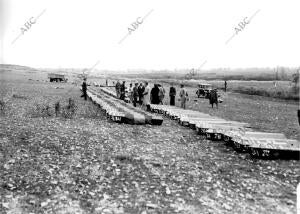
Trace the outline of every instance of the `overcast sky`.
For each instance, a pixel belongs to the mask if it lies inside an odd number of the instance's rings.
[[[221,67],[232,68],[288,66],[300,66],[300,0],[209,0],[204,1],[196,0],[105,0],[0,0],[1,4],[1,59],[2,63],[25,65],[35,67],[86,67],[90,68],[99,62],[94,68],[123,70],[132,69],[166,69],[199,68],[202,64],[204,69]],[[120,40],[128,34],[128,27],[139,18],[148,15],[138,27],[119,44]],[[244,20],[250,22],[226,44],[227,40],[235,34],[235,27]],[[21,34],[21,29],[27,21],[32,20],[42,14],[28,30]]]

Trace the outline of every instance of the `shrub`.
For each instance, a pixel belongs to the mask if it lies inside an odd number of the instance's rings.
[[[30,115],[32,117],[48,117],[52,116],[51,110],[51,106],[50,108],[49,104],[44,104],[45,103],[41,104],[35,104],[33,108],[32,110],[31,108]]]
[[[5,111],[7,107],[6,102],[4,100],[0,100],[0,114],[3,115],[5,114]]]
[[[77,109],[77,105],[76,107],[75,102],[73,99],[69,98],[67,106],[63,107],[61,114],[61,116],[65,118],[70,119],[74,117]]]

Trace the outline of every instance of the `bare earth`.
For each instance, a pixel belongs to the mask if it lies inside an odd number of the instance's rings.
[[[299,181],[299,161],[291,160],[261,160],[251,159],[249,155],[238,153],[221,142],[211,142],[198,135],[192,130],[183,127],[171,120],[165,118],[162,126],[138,126],[114,123],[107,120],[102,112],[89,101],[81,100],[79,89],[70,84],[54,84],[28,80],[29,75],[34,80],[47,78],[31,74],[21,75],[2,74],[0,93],[8,98],[6,115],[0,115],[0,195],[1,199],[0,208],[1,213],[172,213],[296,213],[296,186]],[[54,102],[61,101],[64,106],[69,98],[73,98],[77,107],[75,116],[71,119],[54,116]],[[231,115],[230,104],[226,102],[218,111],[210,109],[203,104],[202,111],[218,115],[223,113],[230,119],[248,121],[243,108]],[[43,103],[51,107],[51,116],[45,117],[38,116],[33,117],[36,104]],[[261,107],[262,114],[270,108],[275,108],[277,104],[271,103]],[[251,105],[256,102],[249,98],[249,110],[253,113]],[[208,100],[202,100],[197,102],[191,101],[192,106]],[[235,99],[239,102],[237,94]],[[279,114],[278,120],[282,119]]]

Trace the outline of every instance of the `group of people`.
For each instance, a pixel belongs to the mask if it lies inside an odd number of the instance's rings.
[[[145,87],[141,82],[140,84],[136,83],[135,82],[134,87],[131,82],[130,85],[128,92],[129,94],[130,103],[131,101],[135,107],[138,102],[141,106],[142,105],[142,101],[143,93],[145,89]],[[126,96],[126,89],[125,82],[124,80],[121,84],[118,80],[115,86],[117,98],[124,100],[125,100]]]
[[[165,95],[166,92],[163,86],[163,85],[158,84],[154,84],[154,87],[151,89],[150,94],[150,100],[152,104],[163,104],[163,102]]]
[[[137,104],[147,106],[148,111],[150,108],[150,89],[147,82],[146,81],[144,85],[141,83],[134,83],[134,86],[131,82],[128,90],[128,94],[129,102],[133,103],[133,104],[136,108]],[[117,98],[122,99],[120,100],[125,100],[126,96],[126,88],[125,83],[127,82],[123,81],[121,84],[118,80],[115,86]]]
[[[117,98],[124,100],[125,98],[125,93],[126,95],[125,90],[126,90],[125,81],[122,82],[124,83],[120,83],[118,80],[116,84],[116,86],[115,84]]]
[[[143,84],[144,83],[133,83],[135,84],[130,83],[127,91],[128,93],[129,102],[133,103],[133,104],[136,108],[137,104],[142,105],[147,107],[147,110],[150,110],[150,104],[164,104],[164,100],[166,93],[166,91],[162,84],[155,84],[151,89],[147,81]],[[124,80],[121,84],[118,80],[115,86],[117,97],[120,99],[125,100],[126,90],[125,82]],[[180,97],[181,107],[185,109],[186,107],[186,102],[188,98],[188,94],[182,83],[181,88],[179,95]],[[175,106],[176,94],[176,89],[172,83],[169,92],[170,104],[171,106]]]
[[[162,84],[154,84],[152,90],[147,82],[143,83],[134,83],[134,86],[131,82],[128,89],[128,94],[129,102],[134,103],[132,104],[136,107],[138,103],[141,106],[146,106],[147,110],[150,110],[150,104],[164,104],[164,100],[166,92]],[[126,96],[126,86],[124,80],[121,84],[118,80],[115,86],[117,98],[125,100]],[[180,87],[179,97],[181,108],[186,109],[186,103],[188,100],[188,94],[183,84],[182,83]],[[170,105],[175,106],[176,97],[177,93],[173,83],[170,85],[169,91]],[[218,109],[218,94],[216,89],[213,89],[209,95],[209,100],[212,107],[215,103]],[[83,93],[81,97],[84,97],[85,101],[87,98],[87,85],[85,78],[81,88]]]

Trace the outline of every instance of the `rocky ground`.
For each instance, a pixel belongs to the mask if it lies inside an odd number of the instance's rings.
[[[107,120],[102,112],[89,101],[80,100],[80,90],[71,84],[52,84],[38,81],[6,78],[5,82],[1,82],[1,95],[5,101],[5,107],[0,117],[0,209],[1,213],[166,213],[296,213],[296,186],[299,181],[299,161],[291,160],[261,160],[253,159],[247,154],[238,153],[221,142],[211,142],[196,134],[193,130],[180,126],[174,121],[165,118],[162,126],[152,126],[148,125],[138,126],[114,123]],[[68,110],[68,98],[75,100],[75,112]],[[59,100],[61,107],[60,114],[55,116],[54,106]]]

